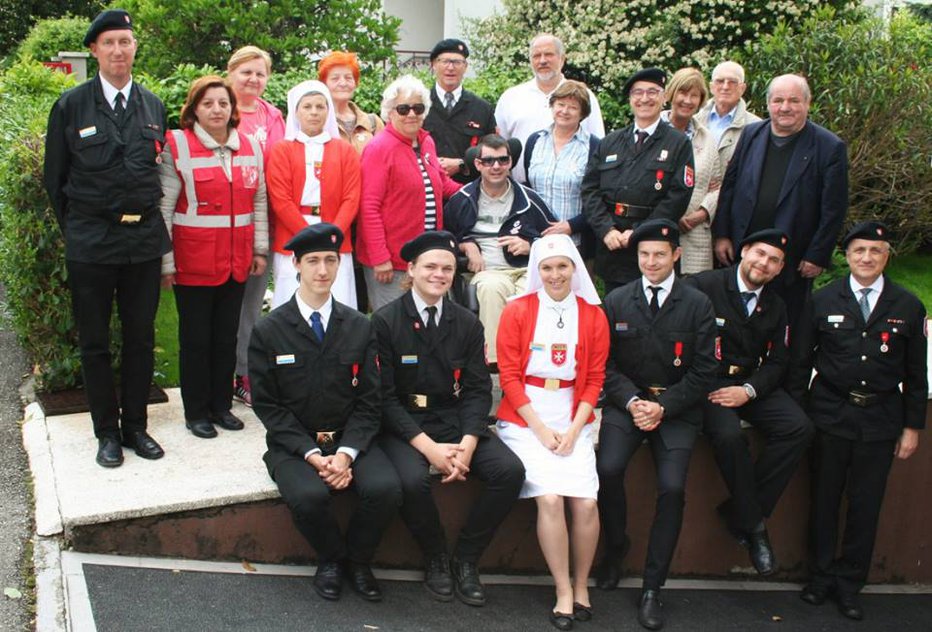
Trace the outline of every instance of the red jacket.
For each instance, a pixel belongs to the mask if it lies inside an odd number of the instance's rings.
[[[496,344],[501,387],[504,396],[496,414],[499,419],[527,427],[527,422],[518,414],[517,409],[530,402],[525,390],[524,380],[530,356],[530,348],[536,324],[540,301],[536,293],[516,299],[507,305],[501,316]],[[573,404],[573,416],[582,400],[595,407],[605,378],[605,369],[610,345],[608,324],[603,310],[577,297],[579,320],[579,330],[575,356],[576,364],[576,375]],[[593,414],[587,423],[591,423],[595,418]]]
[[[284,249],[285,243],[300,230],[307,226],[300,203],[306,180],[305,145],[296,140],[283,140],[273,146],[268,164],[267,187],[270,206],[275,217],[273,250],[281,254],[292,254]],[[352,252],[350,228],[358,212],[360,193],[360,164],[358,154],[349,143],[340,139],[332,139],[325,143],[320,175],[321,189],[320,217],[322,221],[334,224],[340,228],[345,237],[341,249],[342,254]],[[304,214],[310,214],[309,207],[304,207]]]
[[[362,193],[356,245],[358,259],[364,265],[372,267],[390,260],[395,270],[403,270],[407,267],[400,255],[401,246],[424,231],[425,194],[423,181],[411,141],[397,132],[392,125],[387,125],[366,145],[362,155]],[[438,230],[442,228],[442,201],[457,191],[461,185],[452,180],[440,166],[433,140],[426,131],[420,130],[417,137],[420,151],[435,194]]]
[[[204,146],[191,129],[173,130],[166,139],[182,186],[172,219],[172,245],[174,256],[176,282],[181,285],[214,286],[223,284],[231,277],[240,284],[246,281],[253,258],[254,233],[253,216],[253,199],[257,189],[260,170],[253,143],[243,136],[240,142],[240,149],[233,153],[232,181],[228,180],[213,151]],[[194,166],[193,160],[198,160],[199,166]]]

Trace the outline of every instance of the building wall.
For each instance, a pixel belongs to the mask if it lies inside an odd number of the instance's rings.
[[[385,12],[399,18],[403,21],[399,31],[400,38],[395,50],[404,51],[429,51],[435,43],[444,37],[444,2],[440,0],[383,0],[383,5]]]

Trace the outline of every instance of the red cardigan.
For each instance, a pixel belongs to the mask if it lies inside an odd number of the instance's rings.
[[[356,242],[357,258],[363,265],[372,267],[391,260],[394,270],[404,270],[407,266],[399,254],[403,244],[424,232],[425,191],[422,177],[410,139],[402,135],[389,124],[366,145],[362,155],[362,192]],[[420,151],[435,194],[437,219],[437,229],[442,229],[443,199],[448,198],[460,188],[460,184],[452,180],[439,165],[434,142],[426,131],[420,130],[417,137]]]
[[[516,410],[531,401],[525,391],[524,379],[530,357],[530,348],[536,324],[540,301],[536,293],[516,299],[507,305],[501,316],[496,344],[501,387],[504,395],[497,412],[497,418],[526,427],[527,423]],[[579,330],[575,356],[576,362],[576,384],[574,389],[573,410],[574,416],[581,400],[595,407],[605,378],[605,369],[610,345],[608,324],[603,310],[577,297],[579,321]],[[595,418],[593,414],[587,423],[591,423]]]
[[[292,254],[284,249],[285,243],[307,224],[301,212],[300,203],[306,179],[305,147],[302,142],[291,140],[282,140],[273,146],[267,169],[267,190],[270,203],[275,219],[273,249],[280,254]],[[341,139],[331,139],[324,146],[321,168],[321,195],[320,214],[322,221],[337,225],[345,235],[340,253],[352,252],[350,228],[358,212],[360,196],[360,164],[358,154],[349,143]]]

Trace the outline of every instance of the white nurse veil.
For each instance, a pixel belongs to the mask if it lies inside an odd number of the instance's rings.
[[[525,291],[520,296],[536,293],[543,285],[539,271],[540,262],[554,256],[563,256],[572,260],[575,267],[571,285],[572,292],[594,306],[601,304],[601,300],[585,266],[584,262],[576,246],[569,235],[561,234],[552,234],[540,238],[534,241],[531,247],[528,268],[528,281]]]

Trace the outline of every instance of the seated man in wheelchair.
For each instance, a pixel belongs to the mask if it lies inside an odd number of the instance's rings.
[[[466,185],[450,198],[444,206],[443,227],[454,234],[467,261],[466,269],[471,274],[470,289],[475,289],[480,318],[485,330],[485,343],[488,361],[493,371],[496,367],[495,344],[499,318],[508,298],[522,291],[526,283],[528,258],[531,244],[556,218],[537,193],[513,179],[509,173],[520,155],[520,142],[514,139],[507,141],[494,133],[483,137],[475,148],[467,151],[466,158],[481,175],[478,179]]]

